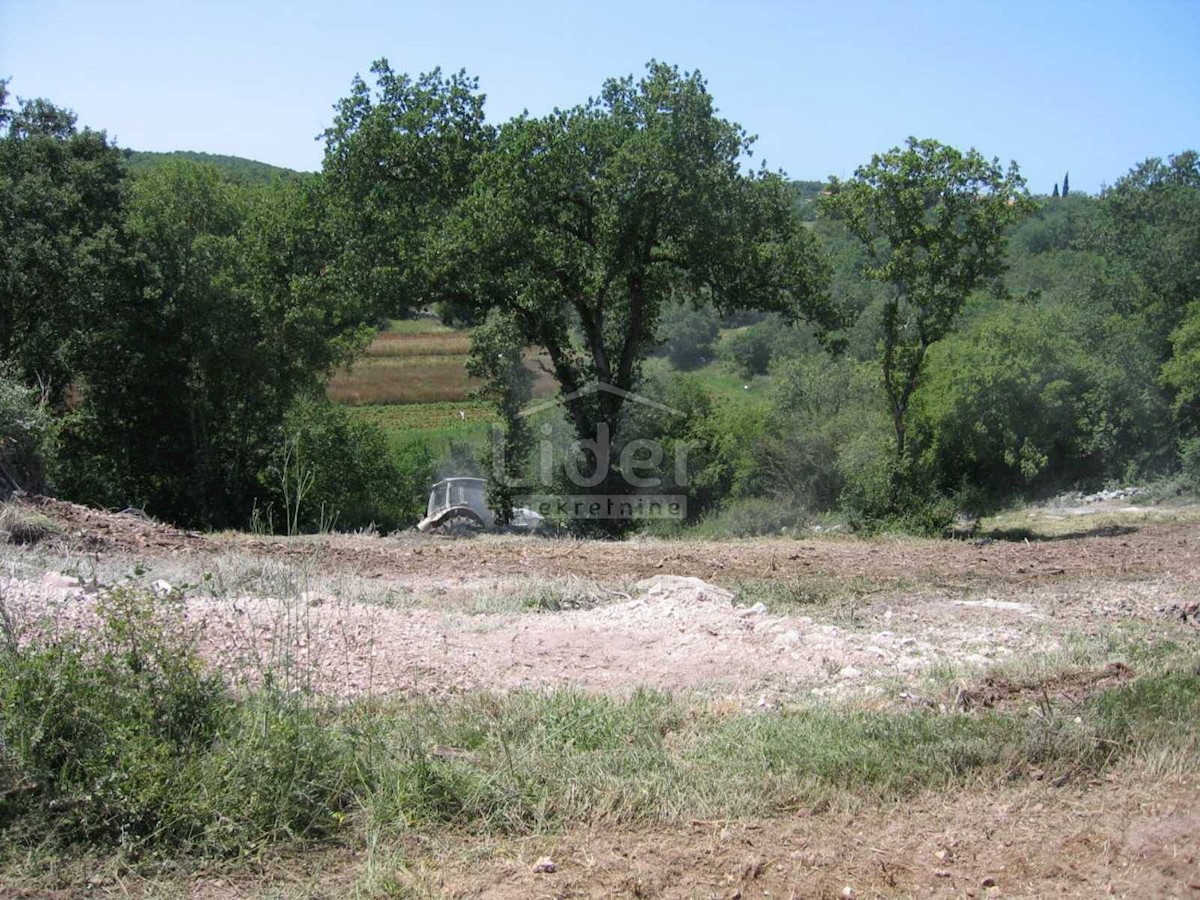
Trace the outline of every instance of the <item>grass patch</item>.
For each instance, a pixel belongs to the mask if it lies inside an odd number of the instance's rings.
[[[367,357],[333,375],[325,392],[331,401],[350,405],[424,403],[464,400],[482,385],[483,381],[467,376],[464,357],[451,356],[396,357]]]
[[[13,502],[0,504],[0,543],[11,543],[21,545],[34,544],[42,540],[62,534],[63,529],[43,514]]]
[[[404,332],[386,331],[378,334],[366,351],[366,356],[379,358],[392,357],[411,357],[452,356],[464,360],[470,349],[470,335],[465,332]]]
[[[923,791],[996,783],[1032,774],[1066,781],[1096,772],[1121,759],[1148,760],[1183,772],[1200,757],[1200,674],[1194,666],[1164,670],[1072,702],[1044,701],[1031,710],[881,712],[810,705],[767,714],[685,703],[651,690],[613,698],[563,690],[403,701],[370,699],[341,704],[274,688],[269,672],[265,687],[240,695],[200,664],[176,609],[130,586],[111,591],[101,607],[101,632],[87,644],[73,631],[19,643],[10,632],[0,646],[0,826],[9,865],[32,849],[67,855],[117,851],[133,859],[168,855],[229,856],[320,841],[346,831],[378,835],[418,830],[524,834],[592,824],[677,823],[688,819],[778,815],[819,803],[892,801]]]
[[[495,409],[490,403],[476,401],[466,401],[461,403],[446,402],[438,403],[394,405],[367,405],[354,407],[352,414],[390,432],[404,432],[430,430],[448,431],[456,429],[469,430],[481,424],[487,425],[496,420]]]
[[[761,601],[774,614],[794,613],[809,607],[825,606],[859,600],[884,589],[883,585],[861,576],[840,577],[824,575],[807,575],[767,579],[761,578],[735,581],[728,586],[737,593],[739,605],[751,606]],[[904,589],[901,583],[886,586],[891,589]]]

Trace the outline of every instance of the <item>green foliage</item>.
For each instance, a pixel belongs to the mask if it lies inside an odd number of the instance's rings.
[[[809,356],[786,360],[776,367],[776,381],[770,394],[767,435],[755,443],[754,453],[762,489],[776,497],[787,498],[809,510],[829,510],[844,502],[857,509],[886,502],[887,485],[876,485],[877,464],[888,457],[879,452],[891,446],[888,425],[877,369],[872,365],[844,357]],[[848,480],[852,483],[850,498],[842,497]]]
[[[773,497],[743,497],[728,500],[700,521],[694,531],[694,536],[712,539],[746,538],[799,532],[810,518],[809,510],[790,499]]]
[[[154,152],[123,149],[121,153],[125,168],[134,176],[145,174],[172,160],[183,160],[212,166],[218,170],[224,179],[236,184],[270,184],[279,178],[300,177],[296,171],[241,157],[193,151]]]
[[[789,325],[777,315],[771,314],[753,324],[727,332],[722,336],[718,349],[718,355],[722,362],[744,377],[751,378],[767,374],[774,362],[788,356],[811,355],[821,355],[820,344],[810,329],[797,325]]]
[[[974,485],[1001,499],[1038,486],[1069,486],[1095,477],[1103,470],[1098,439],[1104,418],[1102,372],[1076,337],[1062,311],[1014,307],[997,311],[972,329],[950,338],[930,352],[925,383],[914,399],[912,429],[915,442],[922,447],[923,459],[944,491],[962,484]]]
[[[52,465],[55,451],[55,430],[44,394],[26,387],[0,371],[0,499],[6,499],[15,489],[31,493],[45,492],[47,464]]]
[[[365,304],[380,317],[397,316],[437,301],[461,299],[439,291],[431,265],[431,251],[441,222],[466,191],[479,155],[492,145],[494,130],[484,122],[484,99],[475,80],[460,72],[445,78],[438,69],[415,78],[393,72],[386,59],[373,63],[374,89],[356,75],[349,95],[338,102],[334,123],[325,133],[324,186],[329,229],[337,249],[324,280],[330,290]],[[464,318],[453,303],[442,310],[449,320]]]
[[[719,318],[710,304],[697,305],[684,301],[665,304],[658,332],[659,347],[657,352],[667,357],[677,370],[686,371],[706,364],[713,358],[720,327]]]
[[[291,534],[336,529],[348,530],[371,526],[388,531],[413,524],[423,515],[427,491],[433,475],[433,462],[422,444],[391,450],[382,429],[321,398],[294,403],[281,428],[279,444],[259,478],[269,507],[262,513],[274,527]]]
[[[920,381],[929,348],[952,332],[970,292],[996,281],[1004,270],[1005,232],[1034,208],[1014,162],[1006,173],[997,161],[989,162],[976,151],[962,152],[934,141],[910,138],[905,146],[874,157],[846,183],[833,178],[822,208],[845,224],[864,245],[870,261],[863,274],[889,286],[880,317],[880,339],[883,385],[893,420],[898,476],[906,469],[908,408]],[[901,487],[897,481],[892,500],[898,503]]]
[[[191,646],[174,631],[170,611],[158,610],[150,597],[131,588],[119,588],[107,597],[100,611],[104,629],[95,647],[70,634],[20,647],[11,633],[0,651],[0,726],[10,782],[0,794],[0,821],[7,825],[17,820],[67,842],[137,845],[150,840],[171,844],[188,839],[196,825],[177,806],[188,781],[187,763],[213,743],[230,701],[219,678],[204,672]]]
[[[320,217],[318,202],[308,185],[283,183],[267,192],[246,192],[221,180],[215,169],[174,160],[139,178],[132,187],[126,227],[137,254],[139,297],[91,334],[89,358],[79,366],[87,386],[83,404],[68,417],[64,433],[63,489],[79,500],[113,506],[136,505],[177,522],[216,527],[244,524],[261,496],[258,476],[277,447],[281,421],[294,398],[318,390],[322,374],[364,342],[369,333],[357,309],[320,287],[321,238],[310,226]]]
[[[1190,304],[1197,300],[1196,286],[1200,281],[1200,153],[1189,150],[1162,160],[1154,157],[1138,165],[1103,194],[1100,206],[1102,215],[1090,238],[1090,246],[1107,257],[1114,271],[1106,284],[1099,285],[1101,297],[1122,313],[1144,317],[1162,344],[1154,352],[1166,355],[1167,336],[1180,324]]]
[[[1184,319],[1170,336],[1173,352],[1171,358],[1164,363],[1162,369],[1162,381],[1173,390],[1175,410],[1185,427],[1194,433],[1200,426],[1200,300],[1190,306]]]
[[[502,423],[502,434],[498,436],[493,428],[492,439],[485,447],[484,467],[488,474],[487,501],[500,525],[508,525],[515,505],[515,488],[521,484],[533,443],[533,438],[527,418],[523,413],[532,396],[533,375],[525,365],[519,331],[514,320],[499,310],[492,310],[484,324],[474,330],[468,368],[470,374],[487,379],[488,386],[485,391],[493,402]]]
[[[481,156],[470,191],[445,229],[444,267],[455,294],[484,307],[502,307],[517,324],[525,343],[544,349],[567,400],[568,413],[580,439],[594,439],[600,423],[616,434],[624,401],[621,392],[577,392],[596,381],[630,392],[637,388],[642,362],[659,334],[664,308],[672,297],[686,296],[710,303],[722,314],[741,307],[777,310],[790,318],[811,318],[833,327],[839,320],[821,292],[824,270],[811,238],[796,215],[787,182],[772,173],[741,174],[740,159],[751,143],[740,127],[717,117],[702,77],[652,62],[643,80],[611,79],[589,103],[536,119],[522,115],[501,127],[494,147]]]
[[[76,129],[75,116],[42,100],[23,101],[15,111],[6,105],[7,94],[0,83],[0,248],[0,359],[14,366],[12,373],[21,383],[42,385],[55,405],[62,401],[87,350],[86,332],[112,315],[114,302],[125,287],[127,253],[121,233],[123,178],[120,155],[103,132]]]
[[[98,639],[86,641],[74,634],[41,635],[19,645],[11,632],[0,649],[0,824],[8,840],[18,843],[50,841],[64,846],[119,847],[131,853],[180,851],[232,855],[254,850],[268,842],[318,837],[338,827],[349,793],[352,756],[341,735],[330,733],[305,699],[264,688],[245,700],[236,700],[218,674],[206,670],[195,653],[194,636],[183,624],[182,610],[129,584],[112,590],[98,604],[101,629]]]

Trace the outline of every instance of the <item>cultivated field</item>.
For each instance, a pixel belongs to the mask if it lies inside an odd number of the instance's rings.
[[[484,383],[480,380],[467,375],[466,360],[470,346],[470,333],[450,330],[431,319],[399,320],[377,335],[362,358],[345,370],[335,373],[326,391],[331,400],[350,405],[418,405],[468,402]],[[539,376],[534,389],[535,397],[553,394],[553,379],[536,367],[535,357],[531,353],[528,364]]]
[[[116,585],[154,589],[207,662],[246,692],[270,680],[301,696],[349,744],[375,734],[336,826],[316,842],[285,839],[239,859],[179,858],[166,867],[112,853],[80,858],[33,846],[5,858],[0,896],[131,895],[225,897],[453,896],[806,897],[943,896],[1190,896],[1200,889],[1200,529],[1195,505],[1051,507],[995,523],[1007,540],[949,541],[884,538],[594,542],[519,537],[331,536],[292,539],[184,533],[138,518],[47,502],[10,510],[7,521],[34,522],[3,553],[2,597],[9,621],[21,628],[91,634]]]

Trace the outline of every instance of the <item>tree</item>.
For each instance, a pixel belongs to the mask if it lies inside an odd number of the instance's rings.
[[[657,353],[669,359],[676,369],[683,371],[700,367],[715,357],[715,346],[720,334],[720,322],[716,312],[709,304],[695,305],[685,300],[666,304],[661,318]]]
[[[881,373],[894,427],[896,474],[900,475],[907,453],[907,417],[911,399],[919,384],[929,348],[952,331],[969,293],[999,278],[1003,271],[1007,229],[1034,208],[1015,163],[1005,172],[996,160],[990,162],[973,149],[965,153],[935,141],[910,138],[905,145],[873,157],[869,164],[859,167],[850,181],[831,180],[828,197],[823,198],[824,212],[841,219],[864,245],[871,260],[865,271],[867,277],[887,284],[888,290],[880,321]],[[900,484],[893,482],[893,500]]]
[[[603,426],[615,440],[626,393],[638,388],[642,361],[656,341],[665,305],[676,296],[711,303],[721,313],[744,308],[779,311],[786,319],[809,318],[830,329],[842,322],[824,292],[826,268],[796,212],[792,188],[781,176],[763,170],[745,175],[740,167],[752,141],[740,127],[718,117],[702,76],[652,61],[640,82],[630,77],[606,81],[598,99],[539,119],[522,115],[501,127],[494,147],[480,156],[470,191],[444,230],[442,275],[451,294],[480,308],[502,309],[520,341],[543,349],[565,396],[568,416],[580,440],[592,439]],[[617,390],[580,391],[599,381]]]
[[[328,227],[339,250],[325,273],[327,282],[347,298],[364,304],[379,317],[396,316],[439,299],[426,264],[430,239],[448,213],[465,195],[477,157],[492,145],[495,131],[484,121],[484,96],[477,91],[477,82],[461,71],[447,78],[438,70],[414,78],[393,72],[385,58],[373,63],[374,90],[359,76],[354,79],[350,95],[337,103],[334,124],[325,133],[324,179]]]
[[[1069,194],[1069,172],[1064,175],[1064,178],[1062,184],[1062,197],[1067,197]]]
[[[123,173],[120,154],[103,132],[76,129],[76,116],[43,100],[21,101],[15,110],[7,107],[6,85],[0,80],[0,359],[12,363],[15,375],[27,385],[41,384],[53,404],[60,404],[75,375],[88,328],[106,320],[115,296],[126,288],[125,249],[121,231]]]
[[[320,275],[325,253],[320,234],[321,209],[310,184],[282,182],[270,188],[245,188],[226,183],[212,166],[171,160],[132,183],[125,220],[135,287],[89,335],[87,359],[79,365],[84,384],[82,404],[70,415],[64,435],[64,486],[75,499],[107,505],[136,505],[176,522],[216,528],[244,524],[265,493],[258,479],[282,442],[285,414],[298,398],[319,392],[322,374],[366,342],[357,318],[343,308],[341,295],[325,290]]]
[[[1056,198],[1060,198],[1059,186],[1057,182],[1056,182],[1053,190],[1052,197]]]

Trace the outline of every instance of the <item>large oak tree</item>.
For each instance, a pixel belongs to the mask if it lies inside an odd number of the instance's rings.
[[[547,355],[550,369],[567,397],[599,381],[620,391],[584,392],[568,402],[568,413],[580,438],[593,437],[600,422],[617,434],[624,396],[639,385],[641,364],[655,342],[664,307],[672,297],[712,303],[722,312],[738,309],[776,310],[789,320],[808,319],[829,330],[841,323],[825,294],[826,270],[812,238],[797,217],[786,180],[777,173],[743,171],[753,140],[738,126],[718,116],[702,76],[652,61],[641,81],[629,77],[607,81],[599,96],[582,105],[541,117],[520,116],[501,126],[494,146],[479,157],[471,187],[442,234],[443,289],[483,311],[496,310],[492,319]]]

